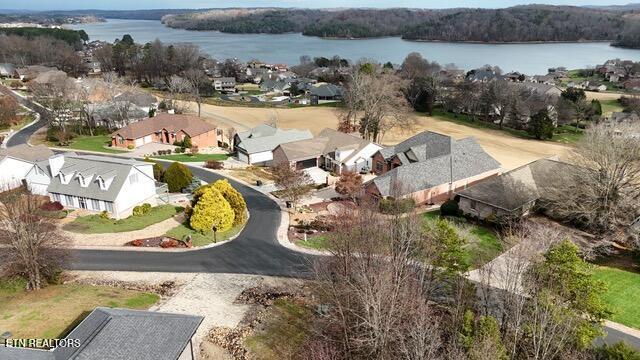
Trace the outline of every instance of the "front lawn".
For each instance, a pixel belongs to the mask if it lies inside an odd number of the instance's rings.
[[[307,240],[299,240],[297,241],[297,245],[308,248],[313,249],[320,250],[324,250],[326,249],[328,244],[327,245],[328,240],[327,236],[322,235],[318,235],[320,236],[307,237]]]
[[[188,224],[182,224],[168,231],[165,235],[182,241],[188,235],[190,235],[192,240],[192,246],[196,247],[200,247],[227,240],[238,234],[244,227],[245,223],[233,227],[227,231],[217,232],[214,237],[214,231],[208,231],[204,233],[191,229]]]
[[[159,296],[151,293],[106,286],[95,286],[76,284],[52,285],[38,291],[26,292],[24,289],[25,283],[23,279],[9,281],[0,281],[0,333],[11,332],[13,338],[44,338],[49,339],[63,337],[96,307],[120,307],[136,309],[147,309],[159,300]]]
[[[608,319],[630,327],[640,329],[640,306],[638,306],[638,299],[640,299],[640,273],[622,270],[610,267],[598,266],[595,271],[594,276],[597,280],[603,281],[608,287],[607,292],[604,297],[605,302],[606,302],[613,314]]]
[[[610,100],[600,100],[603,116],[609,116],[614,112],[621,112],[624,110],[622,106],[617,99],[612,99]]]
[[[468,243],[467,248],[469,251],[469,259],[472,268],[479,268],[492,260],[501,254],[504,251],[502,243],[493,229],[477,224],[469,222],[464,218],[453,218],[447,217],[455,227],[459,234],[467,239]],[[439,217],[439,211],[426,212],[422,216],[426,226],[433,224]]]
[[[226,160],[229,156],[226,154],[196,154],[192,155],[188,154],[177,154],[175,155],[152,156],[155,159],[168,160],[172,161],[185,162],[205,162],[209,160],[222,161]]]
[[[160,205],[152,208],[147,214],[135,216],[131,216],[127,218],[118,220],[110,219],[105,219],[98,215],[92,215],[75,218],[75,220],[63,226],[63,229],[71,232],[88,234],[99,233],[114,233],[140,230],[152,225],[170,218],[181,212],[183,208],[170,205]]]
[[[70,142],[68,148],[78,150],[83,150],[99,152],[108,153],[122,153],[127,152],[123,150],[119,150],[107,147],[110,142],[111,144],[111,137],[108,135],[92,136],[88,136],[83,135],[73,138]],[[48,145],[53,146],[60,147],[57,143],[51,143]]]

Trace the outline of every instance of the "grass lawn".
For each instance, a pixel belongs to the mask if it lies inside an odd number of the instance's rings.
[[[137,216],[131,216],[127,218],[118,220],[101,218],[100,215],[92,215],[80,217],[69,223],[64,225],[63,229],[71,232],[88,234],[97,233],[114,233],[140,230],[154,224],[170,218],[182,211],[182,208],[171,205],[162,205],[151,208],[148,214]]]
[[[500,255],[503,251],[503,247],[502,243],[495,232],[491,229],[477,224],[470,223],[464,218],[449,218],[456,228],[459,234],[467,238],[470,261],[472,268],[478,268],[482,266]],[[423,214],[423,220],[428,227],[439,218],[439,211],[431,211]]]
[[[607,284],[608,289],[604,299],[610,309],[614,313],[610,316],[610,320],[635,328],[640,329],[640,306],[638,306],[638,299],[640,299],[640,273],[632,272],[618,269],[610,267],[598,266],[595,271],[594,277],[599,280]]]
[[[21,280],[5,281],[0,282],[0,334],[9,330],[14,338],[58,338],[66,334],[96,307],[122,307],[136,309],[147,309],[160,299],[157,294],[106,286],[94,286],[77,284],[51,285],[39,291],[29,292],[24,291],[25,281]]]
[[[557,127],[555,132],[553,136],[552,141],[567,143],[575,143],[583,137],[584,133],[583,129],[576,130],[575,126],[567,125]]]
[[[165,235],[180,240],[184,239],[187,235],[191,235],[192,243],[193,247],[200,247],[226,240],[238,234],[243,229],[245,224],[238,225],[226,231],[216,233],[215,240],[213,231],[209,231],[204,233],[191,229],[187,224],[182,224],[168,231]]]
[[[158,159],[175,161],[182,162],[205,162],[209,160],[223,161],[230,157],[226,154],[197,154],[193,155],[185,154],[178,154],[174,155],[153,156],[152,158]]]
[[[68,147],[71,149],[83,150],[100,152],[107,153],[123,153],[127,151],[122,150],[118,150],[106,147],[111,141],[111,137],[107,135],[93,136],[87,136],[81,135],[73,139]],[[58,144],[54,143],[50,143],[49,146],[59,146]]]
[[[328,238],[323,235],[319,235],[321,236],[308,237],[307,240],[301,240],[297,241],[297,245],[304,247],[318,250],[322,250],[326,249],[327,245]]]
[[[616,112],[620,112],[624,111],[622,106],[618,101],[618,100],[613,99],[611,100],[600,100],[603,115],[608,116],[612,114],[610,113]]]
[[[306,307],[291,300],[277,299],[269,309],[269,316],[265,317],[265,321],[260,323],[254,331],[245,340],[245,345],[252,354],[257,356],[256,358],[264,360],[275,360],[292,358],[309,334],[313,315],[312,311]]]

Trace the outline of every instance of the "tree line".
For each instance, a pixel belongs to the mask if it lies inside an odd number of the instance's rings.
[[[7,63],[11,63],[19,67],[31,65],[40,65],[53,66],[74,76],[78,76],[86,71],[83,61],[73,46],[64,41],[47,36],[25,37],[26,36],[0,34],[0,62]]]
[[[276,33],[299,32],[311,36],[347,38],[358,38],[388,36],[399,36],[412,40],[502,42],[558,41],[602,40],[615,41],[622,46],[638,46],[633,34],[637,33],[637,21],[625,16],[629,12],[590,8],[532,5],[500,9],[453,9],[437,10],[415,9],[347,9],[336,11],[301,9],[246,9],[212,10],[204,12],[175,14],[163,17],[163,22],[170,27],[194,30],[215,30],[232,33]]]

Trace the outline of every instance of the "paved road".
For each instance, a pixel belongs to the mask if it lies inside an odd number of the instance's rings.
[[[216,247],[186,252],[156,252],[89,250],[76,250],[72,252],[71,268],[80,270],[145,271],[196,272],[240,273],[294,277],[305,277],[309,275],[309,270],[314,257],[287,249],[278,243],[276,234],[281,220],[280,208],[273,200],[258,191],[231,180],[233,186],[241,192],[245,199],[250,213],[249,221],[239,236],[232,241]],[[200,168],[190,167],[194,175],[207,182],[212,182],[223,177]]]

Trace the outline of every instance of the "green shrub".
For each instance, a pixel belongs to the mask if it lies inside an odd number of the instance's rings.
[[[184,165],[177,162],[173,162],[167,169],[164,174],[163,179],[168,185],[169,192],[179,192],[186,187],[191,183],[193,177],[189,169]]]
[[[598,349],[597,354],[597,360],[640,360],[640,352],[637,351],[629,346],[624,342],[620,341],[612,345],[604,345]]]
[[[102,211],[99,216],[101,217],[99,218],[105,219],[105,220],[110,218],[109,213],[106,211]]]
[[[144,203],[144,204],[134,207],[132,212],[133,216],[141,216],[147,214],[151,209],[151,205],[147,203]]]
[[[442,216],[454,216],[456,217],[461,215],[461,211],[458,204],[455,200],[449,200],[442,204],[440,208],[440,212]]]
[[[188,136],[187,136],[183,139],[182,144],[182,148],[192,148],[193,145],[192,144],[191,138]]]
[[[415,202],[413,198],[396,199],[392,197],[388,197],[380,201],[379,205],[379,209],[382,213],[387,214],[397,214],[406,213],[412,211],[415,207]]]
[[[132,150],[136,147],[135,146],[131,144],[129,145],[127,145],[127,149]]]

